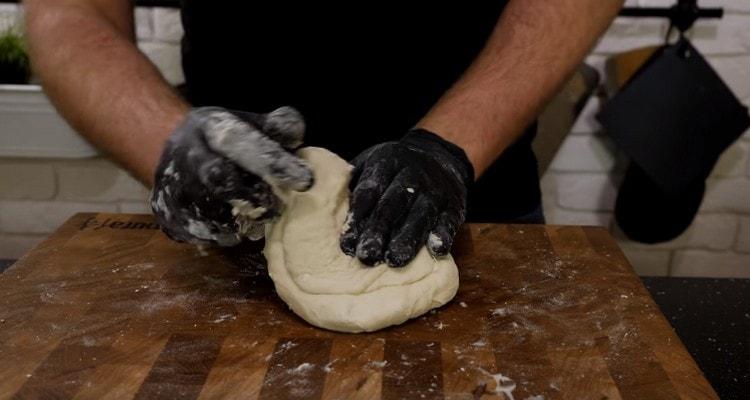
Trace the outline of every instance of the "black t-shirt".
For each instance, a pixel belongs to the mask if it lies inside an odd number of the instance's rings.
[[[349,160],[373,144],[398,139],[420,119],[468,66],[482,48],[502,12],[503,2],[422,2],[418,1],[323,4],[316,2],[305,3],[183,0],[182,15],[185,34],[183,41],[183,64],[189,101],[196,106],[218,106],[264,113],[282,105],[292,105],[304,115],[307,125],[306,144],[328,148]],[[536,164],[530,145],[533,134],[531,129],[515,145],[508,149],[472,188],[469,195],[469,221],[505,221],[532,211],[541,203]]]

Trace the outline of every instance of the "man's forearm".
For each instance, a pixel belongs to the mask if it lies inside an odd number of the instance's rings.
[[[553,96],[582,60],[600,35],[604,32],[622,5],[623,0],[511,0],[481,53],[464,75],[439,101],[417,126],[434,132],[463,148],[474,166],[477,177],[509,146],[538,115],[548,100]]]
[[[72,126],[96,146],[112,156],[144,183],[151,186],[154,171],[166,139],[183,118],[189,107],[173,90],[153,65],[135,46],[132,33],[132,23],[126,23],[129,0],[121,0],[117,6],[105,5],[107,11],[103,13],[95,0],[26,0],[27,31],[33,63],[47,93],[57,108]]]

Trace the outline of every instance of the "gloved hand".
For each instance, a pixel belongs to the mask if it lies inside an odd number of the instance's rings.
[[[467,186],[473,179],[474,174],[472,166],[463,150],[455,145],[426,130],[416,129],[411,131],[399,141],[380,144],[366,150],[353,160],[354,169],[352,173],[350,209],[340,241],[341,249],[350,256],[355,256],[368,266],[384,261],[393,267],[401,267],[408,263],[425,243],[429,251],[436,256],[444,256],[449,252],[454,236],[465,218]]]
[[[280,202],[271,190],[271,185],[302,191],[309,189],[313,183],[313,175],[306,163],[286,150],[298,147],[302,142],[305,126],[301,115],[292,107],[282,107],[268,114],[257,114],[211,107],[193,109],[168,139],[157,169],[151,199],[151,207],[162,230],[174,240],[199,244],[216,244],[227,247],[239,243],[243,235],[258,240],[263,234],[263,222],[279,214]]]

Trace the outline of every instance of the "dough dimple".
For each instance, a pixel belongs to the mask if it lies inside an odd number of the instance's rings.
[[[438,259],[433,258],[423,246],[413,261],[403,268],[391,268],[384,264],[373,267],[364,266],[355,258],[345,255],[339,248],[339,237],[348,211],[349,195],[348,186],[352,166],[326,149],[310,147],[299,150],[298,155],[310,164],[315,174],[315,185],[308,191],[278,193],[286,205],[283,215],[267,228],[265,254],[268,261],[268,268],[279,295],[294,312],[313,325],[333,330],[348,332],[372,331],[403,322],[444,304],[454,297],[458,287],[458,271],[451,255]]]

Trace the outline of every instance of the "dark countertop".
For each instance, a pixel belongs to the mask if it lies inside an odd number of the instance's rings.
[[[642,280],[656,302],[721,399],[745,399],[750,391],[750,279],[669,278],[665,277],[644,277]],[[0,273],[10,266],[15,260],[0,259]]]
[[[728,279],[647,277],[642,280],[656,302],[721,399],[747,399],[750,391],[750,279]]]

